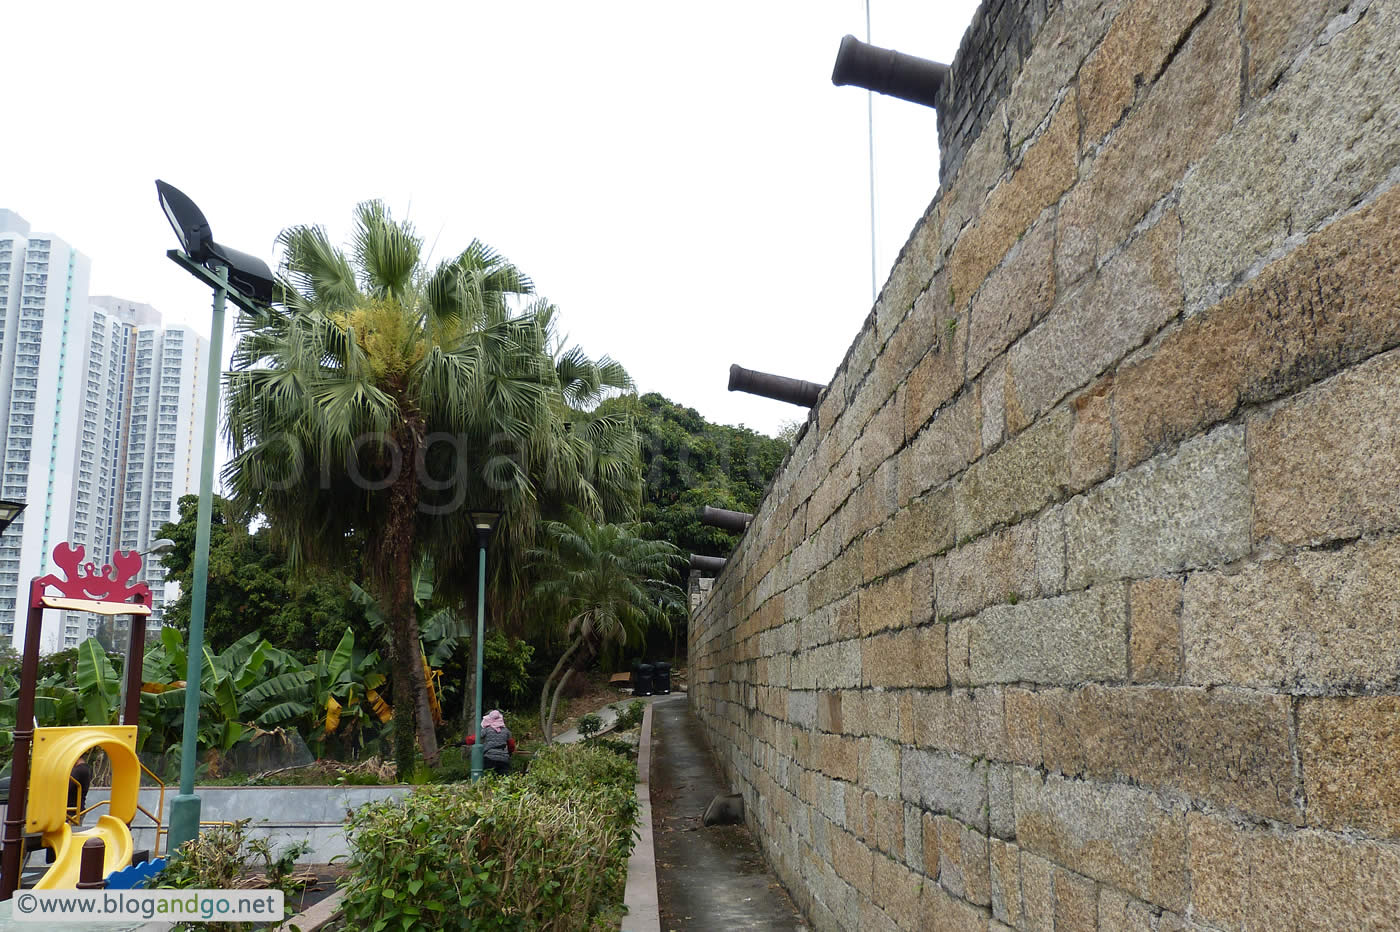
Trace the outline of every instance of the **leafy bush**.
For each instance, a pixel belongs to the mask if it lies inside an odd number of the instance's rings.
[[[422,928],[453,930],[586,930],[595,917],[621,900],[636,811],[634,789],[635,765],[605,750],[576,745],[547,748],[537,756],[528,774],[477,783],[418,788],[407,798],[363,806],[352,815],[347,830],[353,851],[343,904],[348,927],[372,930]]]
[[[640,724],[643,718],[646,706],[645,701],[639,699],[633,701],[617,713],[616,731],[626,731]]]
[[[602,726],[602,721],[599,715],[592,713],[588,713],[580,717],[577,727],[579,732],[585,739],[590,738],[597,734]]]
[[[229,889],[252,888],[280,889],[289,903],[300,884],[292,881],[296,859],[311,849],[307,842],[299,842],[285,847],[274,857],[271,843],[266,839],[250,839],[245,835],[250,820],[244,819],[231,824],[215,826],[202,830],[196,838],[183,845],[173,854],[153,885],[160,888],[187,889]],[[252,923],[215,922],[197,926],[210,932],[229,932],[253,927]]]

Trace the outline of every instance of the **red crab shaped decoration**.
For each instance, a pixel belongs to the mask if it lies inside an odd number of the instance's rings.
[[[94,562],[82,563],[86,552],[84,546],[62,542],[55,547],[52,554],[54,563],[64,571],[66,579],[50,574],[37,578],[35,582],[42,592],[42,586],[53,586],[66,597],[86,601],[126,602],[136,595],[143,604],[150,605],[151,591],[145,582],[130,582],[142,569],[141,555],[135,551],[114,551],[111,564],[103,565],[99,570]]]

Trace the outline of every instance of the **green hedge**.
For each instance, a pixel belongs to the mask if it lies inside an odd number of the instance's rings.
[[[365,806],[353,813],[347,828],[352,850],[344,902],[347,927],[360,929],[588,930],[596,915],[621,903],[636,814],[634,762],[604,749],[572,745],[549,747],[536,755],[527,774],[485,779],[477,783],[422,787],[403,799]]]

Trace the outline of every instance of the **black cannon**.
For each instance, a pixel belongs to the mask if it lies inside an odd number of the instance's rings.
[[[708,556],[696,554],[691,554],[689,564],[690,568],[705,572],[716,573],[722,571],[727,561],[725,558]]]
[[[818,398],[825,386],[814,383],[747,369],[735,364],[730,367],[728,391],[740,391],[774,399],[809,408],[816,404]]]
[[[704,506],[701,515],[702,524],[728,530],[739,532],[744,532],[753,519],[752,514],[709,506]]]
[[[832,76],[832,83],[837,86],[852,85],[930,107],[936,107],[936,95],[950,73],[947,65],[862,42],[852,35],[846,35],[841,41]]]

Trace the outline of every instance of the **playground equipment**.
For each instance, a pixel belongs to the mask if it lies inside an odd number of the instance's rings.
[[[35,885],[37,889],[100,887],[106,875],[130,865],[134,855],[129,825],[138,808],[141,767],[135,753],[144,652],[145,618],[151,614],[151,593],[146,583],[131,583],[143,566],[139,553],[117,551],[111,564],[98,569],[93,563],[83,563],[85,548],[64,542],[53,549],[53,562],[65,571],[65,580],[51,574],[31,580],[13,747],[12,773],[0,860],[0,900],[10,899],[19,885],[26,833],[40,833],[44,846],[54,850],[53,863]],[[92,612],[106,616],[130,615],[125,700],[121,725],[34,728],[35,694],[43,612],[48,609]],[[73,767],[84,754],[95,747],[107,753],[113,770],[109,812],[98,817],[95,828],[75,832],[69,821],[68,788]],[[59,596],[45,594],[49,586],[59,590]]]

